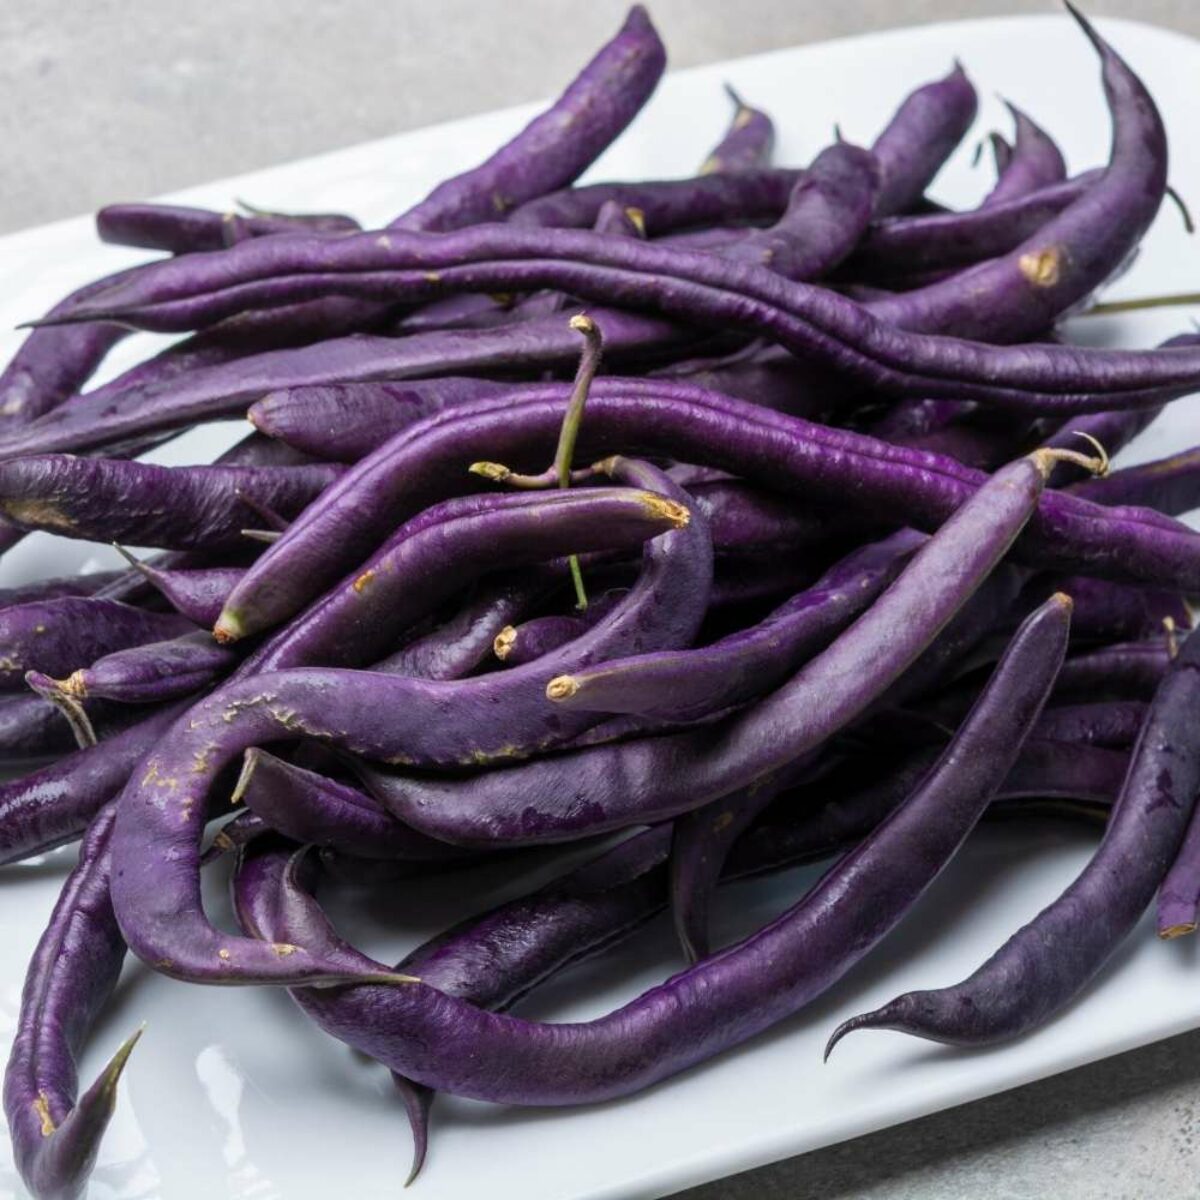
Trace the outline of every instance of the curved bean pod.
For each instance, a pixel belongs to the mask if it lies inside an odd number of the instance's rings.
[[[1001,169],[998,162],[999,178],[996,185],[983,202],[985,208],[1001,204],[1013,198],[1027,195],[1060,182],[1066,178],[1066,165],[1061,152],[1053,139],[1022,110],[1010,102],[1004,101],[1013,118],[1015,134],[1011,155]]]
[[[656,380],[643,385],[599,379],[591,390],[580,454],[597,456],[632,446],[718,467],[768,486],[840,504],[856,500],[920,528],[932,528],[961,505],[987,476],[951,461],[900,449],[867,437],[773,414],[689,386]],[[451,416],[434,417],[393,440],[338,481],[260,558],[231,596],[219,621],[224,636],[243,636],[276,625],[372,551],[378,527],[389,527],[445,492],[462,464],[486,457],[539,470],[550,454],[562,420],[568,389],[542,385],[518,396],[479,402]],[[1190,530],[1140,510],[1105,510],[1056,493],[1046,494],[1017,553],[1064,569],[1130,577],[1187,591],[1200,590],[1200,544]],[[849,472],[857,486],[852,492],[844,486]],[[1125,522],[1136,513],[1139,524]]]
[[[676,976],[603,1018],[573,1025],[549,1025],[491,1014],[420,982],[385,993],[355,989],[328,1005],[320,993],[308,989],[295,997],[325,1030],[421,1084],[474,1098],[517,1104],[576,1104],[608,1099],[641,1089],[744,1041],[799,1009],[830,986],[885,935],[931,883],[976,822],[1016,755],[1065,650],[1069,605],[1055,601],[1017,638],[985,695],[937,767],[903,807],[828,873],[812,892],[775,921],[733,948]],[[351,954],[300,887],[257,914],[266,924],[255,932],[271,938],[288,929],[332,957]]]
[[[28,670],[60,676],[109,653],[191,631],[194,627],[187,619],[175,614],[153,613],[125,604],[89,596],[70,596],[18,605],[0,610],[0,645],[4,650],[0,662],[0,687],[13,688],[21,686]]]
[[[215,622],[231,592],[246,574],[245,567],[215,567],[193,568],[156,565],[153,561],[138,561],[122,549],[117,547],[137,572],[162,594],[176,612],[199,625],[209,628]]]
[[[774,124],[768,114],[747,104],[730,84],[725,84],[725,90],[735,109],[729,128],[700,168],[700,175],[740,171],[769,165],[775,138]]]
[[[114,990],[126,950],[108,897],[109,842],[114,815],[110,807],[95,818],[84,841],[78,863],[68,877],[29,967],[11,1053],[4,1080],[4,1106],[18,1170],[32,1195],[42,1200],[77,1200],[83,1193],[114,1106],[117,1084],[141,1030],[123,1043],[89,1089],[79,1098],[76,1059],[101,1007]]]
[[[1055,687],[1055,697],[1108,698],[1105,692],[1112,692],[1129,699],[1150,699],[1166,671],[1171,657],[1170,648],[1165,637],[1143,642],[1123,643],[1100,648],[1070,657],[1064,664]]]
[[[390,223],[392,228],[411,230],[446,230],[496,218],[526,201],[572,183],[619,134],[638,113],[662,76],[666,59],[664,47],[643,6],[632,6],[620,30],[595,56],[547,111],[541,114],[483,164],[438,185],[429,196]]]
[[[608,713],[656,714],[684,721],[731,706],[773,690],[809,657],[823,648],[882,592],[924,540],[923,536],[906,530],[885,541],[851,553],[811,587],[793,597],[762,622],[698,649],[671,650],[603,663],[587,671],[571,672],[569,685],[554,689],[554,698],[563,708]]]
[[[1200,639],[1188,639],[1159,687],[1133,752],[1131,764],[1102,841],[1089,863],[1062,895],[1013,936],[969,978],[952,987],[905,994],[873,1012],[850,1018],[834,1031],[826,1053],[847,1033],[860,1028],[888,1028],[952,1044],[979,1045],[1013,1038],[1042,1025],[1072,999],[1105,964],[1145,911],[1181,847],[1200,786],[1200,753],[1194,716],[1200,697]]]
[[[961,65],[957,62],[952,72],[945,78],[917,89],[905,99],[888,125],[871,146],[881,168],[881,186],[875,202],[876,215],[883,216],[911,209],[920,199],[946,160],[958,145],[974,120],[977,108],[976,94]]]
[[[1136,699],[1060,705],[1047,709],[1037,725],[1036,736],[1040,739],[1115,748],[1128,748],[1135,743],[1145,723],[1148,705]]]
[[[447,781],[394,774],[365,764],[361,769],[369,791],[400,819],[436,837],[462,844],[549,841],[673,817],[772,776],[860,716],[906,671],[992,571],[1032,512],[1050,466],[1049,456],[1039,453],[1004,467],[922,546],[886,592],[822,653],[809,661],[791,680],[755,706],[718,726],[583,750],[522,764],[502,773]],[[549,697],[569,691],[569,684],[558,680]]]
[[[361,225],[351,217],[341,214],[299,214],[219,212],[204,208],[152,203],[122,203],[103,207],[96,212],[96,230],[102,242],[165,251],[176,254],[220,250],[248,238],[284,233],[303,232],[333,234],[361,231]]]
[[[16,862],[78,839],[94,816],[121,791],[137,763],[157,743],[189,704],[185,703],[167,707],[92,746],[79,749],[38,770],[0,784],[0,864]],[[65,725],[59,716],[57,727]]]
[[[217,466],[168,467],[114,459],[82,458],[69,455],[43,455],[0,462],[0,512],[17,527],[28,530],[44,530],[72,538],[200,550],[241,547],[243,526],[256,521],[256,504],[293,517],[335,479],[342,469],[333,464],[265,468]]]

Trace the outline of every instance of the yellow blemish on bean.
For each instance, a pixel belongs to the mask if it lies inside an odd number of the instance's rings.
[[[439,272],[435,271],[428,271],[423,273],[423,278],[428,282],[433,283],[437,283],[441,281],[441,276]]]
[[[66,531],[74,530],[75,525],[73,518],[48,501],[36,499],[27,500],[11,499],[0,505],[4,513],[19,524]]]
[[[360,594],[368,587],[375,577],[376,573],[373,569],[368,569],[355,579],[352,585],[353,589],[356,593]]]
[[[226,948],[222,948],[218,950],[218,957],[223,960],[229,960],[231,957],[231,952]]]
[[[1057,247],[1048,247],[1042,250],[1028,253],[1021,256],[1017,264],[1023,276],[1033,285],[1039,287],[1050,287],[1055,285],[1061,277],[1063,258],[1061,249]]]
[[[57,1127],[50,1114],[48,1097],[44,1091],[40,1091],[33,1103],[33,1108],[40,1121],[40,1131],[43,1137],[49,1137],[55,1132]]]
[[[295,953],[298,948],[294,945],[286,943],[272,943],[272,950],[280,957],[285,957]]]

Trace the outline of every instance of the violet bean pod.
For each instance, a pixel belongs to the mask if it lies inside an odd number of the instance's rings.
[[[1000,170],[998,163],[999,178],[996,185],[984,200],[983,207],[992,207],[1018,197],[1022,197],[1058,183],[1066,179],[1066,165],[1060,150],[1051,137],[1027,114],[1011,102],[1004,101],[1013,118],[1015,135],[1011,153]]]
[[[1149,905],[1182,845],[1200,788],[1200,753],[1194,716],[1200,697],[1200,639],[1187,640],[1155,694],[1133,752],[1130,767],[1100,845],[1085,868],[1059,898],[1015,934],[966,980],[952,987],[907,993],[870,1013],[850,1018],[833,1032],[828,1050],[848,1032],[864,1028],[886,1028],[956,1045],[982,1045],[1018,1037],[1044,1024],[1071,1001],[1107,962]]]

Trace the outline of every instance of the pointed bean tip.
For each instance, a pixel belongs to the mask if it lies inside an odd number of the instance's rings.
[[[662,519],[676,529],[684,528],[690,523],[691,515],[690,511],[686,506],[655,493],[643,492],[641,498],[642,502],[651,516]]]
[[[1197,923],[1193,921],[1184,921],[1160,927],[1158,931],[1158,937],[1163,940],[1172,940],[1179,937],[1193,934],[1197,928]]]
[[[500,463],[485,461],[478,461],[468,466],[468,473],[477,475],[494,482],[504,482],[513,474],[509,468]]]
[[[223,645],[236,642],[246,635],[246,631],[236,614],[226,609],[219,616],[212,630],[213,636],[218,643]]]

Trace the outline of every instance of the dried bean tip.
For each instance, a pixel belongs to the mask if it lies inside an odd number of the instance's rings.
[[[1064,608],[1069,613],[1073,610],[1074,604],[1073,599],[1069,594],[1059,591],[1052,595],[1049,602],[1058,604]]]
[[[1193,921],[1172,924],[1158,930],[1158,937],[1163,940],[1172,940],[1181,936],[1193,934],[1197,928],[1197,923]]]
[[[258,747],[249,747],[244,754],[242,767],[230,797],[230,807],[236,806],[242,802],[248,786],[261,758],[261,753]]]
[[[1090,457],[1075,451],[1058,448],[1043,447],[1034,451],[1028,456],[1044,479],[1048,479],[1056,465],[1063,462],[1068,462],[1087,470],[1094,475],[1101,476],[1107,472],[1109,461],[1107,455],[1100,446],[1102,457]]]
[[[479,461],[471,464],[468,468],[468,472],[485,478],[493,482],[504,483],[513,473],[509,468],[500,463],[484,461]]]
[[[493,641],[493,653],[497,659],[504,661],[512,651],[517,635],[517,629],[511,625],[507,625],[496,636]]]
[[[639,498],[642,504],[652,516],[664,519],[675,529],[685,528],[690,522],[690,510],[684,505],[652,492],[642,492]]]
[[[570,675],[561,675],[554,678],[546,685],[546,698],[552,701],[559,701],[567,699],[575,695],[580,689],[580,685],[577,679]]]
[[[1179,650],[1179,642],[1177,626],[1173,618],[1168,615],[1161,620],[1166,636],[1168,656],[1171,660],[1177,657]]]
[[[218,643],[223,645],[236,642],[247,634],[242,622],[235,613],[224,609],[219,616],[212,630],[213,637]]]
[[[598,333],[598,328],[592,318],[587,313],[580,313],[570,318],[568,323],[570,328],[586,336]]]
[[[643,209],[635,206],[629,206],[624,209],[626,217],[635,228],[641,237],[646,237],[646,230],[645,213]]]

